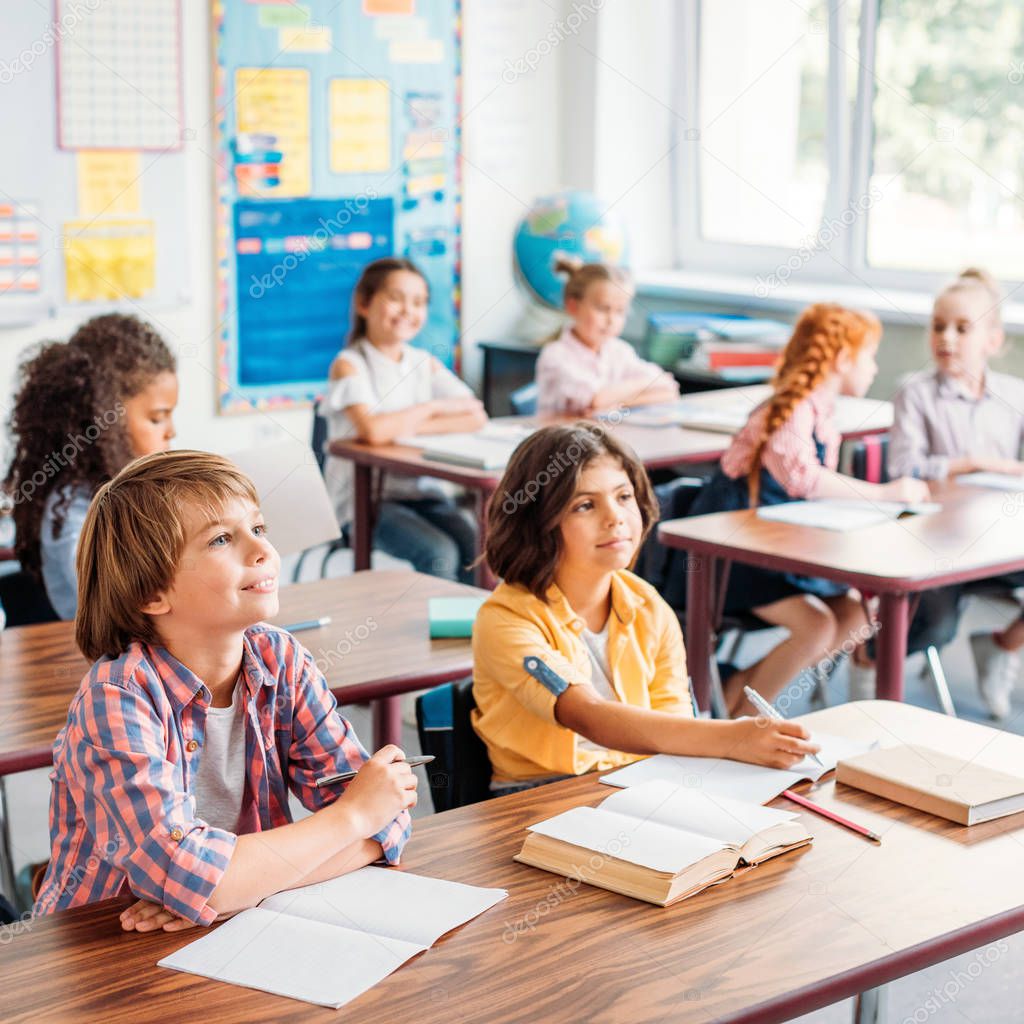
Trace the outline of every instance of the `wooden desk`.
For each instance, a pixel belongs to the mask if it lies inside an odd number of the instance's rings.
[[[419,820],[402,864],[406,869],[462,882],[508,888],[510,898],[453,932],[342,1010],[345,1022],[431,1022],[718,1021],[764,1024],[787,1020],[1004,937],[1024,927],[1024,874],[1019,870],[1024,814],[968,829],[830,782],[813,797],[884,835],[880,847],[816,815],[802,816],[815,837],[813,844],[669,908],[659,908],[512,862],[527,825],[571,806],[596,803],[610,793],[592,775]],[[155,967],[160,958],[196,938],[196,933],[136,935],[120,932],[116,915],[129,901],[123,898],[37,920],[15,934],[0,958],[0,991],[6,992],[5,1020],[92,1019],[121,1022],[196,1017],[225,1021],[338,1021],[336,1012]],[[1024,738],[904,705],[865,701],[817,712],[802,719],[813,729],[899,742],[923,742],[1017,771],[1024,760]]]
[[[427,601],[432,596],[464,596],[480,593],[473,588],[417,573],[399,571],[359,573],[349,577],[292,585],[281,590],[281,611],[274,621],[284,624],[330,615],[329,626],[296,634],[299,641],[311,652],[340,703],[374,702],[374,747],[401,740],[401,727],[398,695],[472,674],[471,644],[467,639],[429,640]],[[0,632],[0,776],[51,764],[52,741],[65,723],[69,703],[89,665],[74,644],[73,623],[64,622],[14,628]]]
[[[943,504],[942,511],[848,532],[810,528],[760,519],[752,510],[719,513],[671,521],[659,525],[659,538],[668,546],[685,550],[695,558],[687,578],[687,653],[695,694],[702,708],[709,705],[708,669],[718,566],[724,560],[838,581],[879,596],[880,631],[877,640],[878,696],[901,701],[911,595],[948,584],[978,580],[1024,568],[1024,509],[1013,495],[947,483],[932,486],[933,498]]]
[[[408,476],[427,476],[461,485],[474,495],[476,517],[479,525],[478,552],[482,550],[488,505],[504,471],[473,469],[424,458],[421,449],[402,445],[373,446],[353,440],[337,440],[330,442],[331,455],[350,460],[354,466],[353,493],[353,552],[355,569],[368,569],[371,565],[374,470]],[[627,410],[617,424],[602,423],[614,436],[631,447],[648,470],[719,460],[731,442],[731,435],[721,431],[696,430],[680,427],[641,427],[630,424]],[[892,403],[843,398],[836,407],[840,430],[846,440],[884,432],[892,426]],[[711,411],[725,407],[739,412],[742,421],[771,392],[767,384],[705,392],[687,397],[687,404],[706,405]],[[506,421],[540,426],[551,423],[574,422],[573,417],[507,417]],[[483,565],[477,578],[481,586],[494,586]]]

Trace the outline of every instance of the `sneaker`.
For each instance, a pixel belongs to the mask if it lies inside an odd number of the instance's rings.
[[[980,694],[993,719],[1002,720],[1008,717],[1011,709],[1010,696],[1019,673],[1020,655],[1015,651],[1007,651],[999,646],[990,632],[970,636],[970,644],[975,663]]]
[[[848,699],[851,701],[870,700],[876,697],[876,671],[874,666],[861,666],[851,660],[849,666]]]

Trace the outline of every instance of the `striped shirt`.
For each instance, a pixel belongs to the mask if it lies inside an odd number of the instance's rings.
[[[230,861],[237,835],[197,818],[194,789],[211,695],[204,682],[163,648],[135,642],[117,659],[101,658],[85,676],[71,704],[66,725],[55,740],[50,809],[51,858],[34,911],[37,915],[113,897],[126,890],[195,923],[209,924],[217,915],[208,902]],[[259,623],[244,632],[242,656],[242,696],[245,712],[245,778],[238,834],[263,831],[289,823],[288,790],[313,812],[340,797],[341,789],[316,789],[315,780],[322,775],[359,767],[368,757],[348,722],[337,711],[335,700],[310,654],[287,632]],[[376,836],[388,863],[397,863],[412,826],[404,811]]]
[[[833,471],[837,468],[841,437],[834,420],[835,395],[830,388],[824,387],[816,390],[795,406],[789,420],[769,438],[762,451],[761,464],[791,498],[813,498],[824,468]],[[748,474],[757,444],[761,438],[769,405],[765,403],[755,409],[722,458],[721,467],[726,475],[734,479]],[[817,459],[815,439],[825,446],[824,466]]]
[[[956,380],[935,370],[915,375],[901,386],[894,403],[894,420],[888,452],[888,470],[891,477],[912,476],[924,479],[946,479],[950,460],[974,456],[1019,459],[1024,445],[1024,380],[988,369],[985,373],[984,386],[981,397],[974,397]]]

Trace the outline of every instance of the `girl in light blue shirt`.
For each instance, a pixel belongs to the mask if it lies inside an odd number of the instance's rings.
[[[175,358],[154,328],[136,317],[114,314],[97,317],[83,324],[67,343],[46,343],[31,353],[20,368],[18,388],[9,423],[14,452],[4,483],[14,502],[15,548],[22,568],[44,586],[46,595],[60,619],[74,619],[77,606],[76,559],[79,533],[95,491],[133,458],[168,449],[174,436],[173,411],[177,403],[178,389]]]

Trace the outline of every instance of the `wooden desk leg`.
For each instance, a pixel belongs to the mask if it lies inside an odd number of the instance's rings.
[[[711,627],[713,592],[712,582],[716,568],[716,561],[712,556],[691,556],[687,560],[686,653],[691,685],[698,708],[703,711],[711,707],[711,682],[709,676],[709,660],[712,655],[711,646]]]
[[[481,555],[485,547],[489,507],[494,491],[490,488],[479,488],[476,493],[476,517],[478,526],[477,541],[477,556]],[[485,562],[481,561],[476,568],[476,583],[479,587],[492,590],[496,587],[498,582]]]
[[[402,736],[401,703],[399,697],[393,696],[372,701],[373,734],[374,738],[374,751],[388,744],[393,744],[401,746]]]
[[[355,571],[371,569],[372,538],[371,534],[372,512],[372,492],[373,474],[372,467],[356,463],[354,467],[353,553]]]
[[[876,647],[877,665],[876,669],[877,687],[877,698],[903,701],[904,665],[906,657],[906,645],[909,620],[908,595],[883,593],[880,597],[879,613],[880,630]]]

